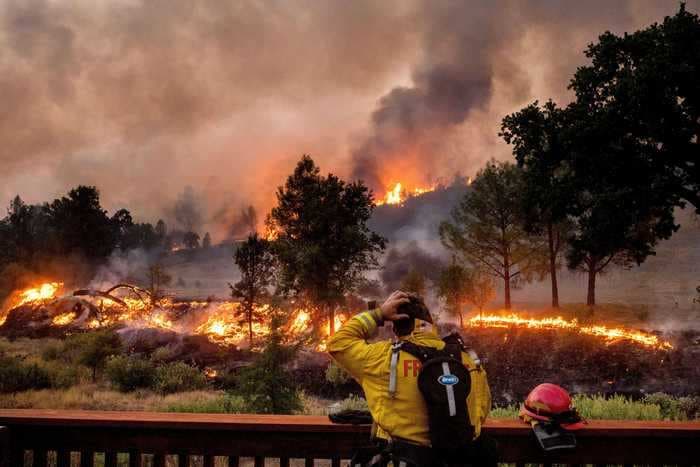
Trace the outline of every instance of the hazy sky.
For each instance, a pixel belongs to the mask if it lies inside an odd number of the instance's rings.
[[[660,20],[679,9],[675,1],[625,0],[558,1],[554,0],[389,1],[341,0],[256,1],[130,0],[108,1],[0,0],[0,203],[5,206],[17,192],[29,202],[45,201],[78,184],[98,185],[107,209],[126,206],[141,220],[165,216],[186,185],[192,186],[215,238],[224,231],[214,224],[230,222],[242,205],[253,203],[262,211],[270,207],[275,190],[303,152],[311,154],[324,169],[348,177],[361,177],[380,193],[393,180],[421,185],[449,179],[456,173],[473,174],[488,157],[509,158],[509,149],[497,136],[501,117],[536,99],[566,102],[571,96],[565,87],[576,66],[585,62],[583,48],[605,30],[630,31]],[[689,10],[697,12],[700,0],[688,2]]]

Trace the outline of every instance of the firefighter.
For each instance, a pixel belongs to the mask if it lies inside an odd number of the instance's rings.
[[[379,308],[358,314],[344,324],[328,341],[328,350],[332,358],[362,386],[374,422],[373,437],[384,451],[402,451],[401,461],[407,465],[424,466],[462,465],[496,466],[496,454],[495,443],[481,434],[481,428],[490,410],[491,397],[486,375],[476,354],[472,351],[457,351],[458,356],[471,381],[465,406],[470,426],[470,439],[465,439],[460,461],[445,461],[445,457],[432,446],[428,407],[422,391],[418,386],[417,379],[421,370],[421,360],[409,352],[392,350],[405,343],[414,344],[420,348],[445,349],[446,343],[436,334],[429,312],[424,305],[416,312],[407,312],[406,305],[417,296],[396,290]],[[372,343],[367,342],[386,321],[393,321],[397,341],[384,340]],[[394,465],[401,464],[394,458]]]

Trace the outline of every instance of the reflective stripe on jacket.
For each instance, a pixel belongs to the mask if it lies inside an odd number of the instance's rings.
[[[362,386],[372,415],[378,427],[377,436],[384,439],[398,438],[429,446],[429,436],[427,410],[417,384],[417,377],[421,362],[408,353],[401,351],[397,366],[397,389],[393,399],[389,392],[391,349],[392,343],[388,340],[371,343],[366,342],[376,332],[381,316],[379,310],[371,310],[358,314],[348,321],[329,339],[328,350],[332,358]],[[483,369],[476,370],[477,366],[470,356],[462,352],[462,363],[471,370],[471,391],[466,402],[471,420],[475,427],[475,437],[479,436],[481,427],[491,408],[491,397],[486,374]],[[445,344],[434,331],[419,330],[418,327],[411,335],[400,338],[419,345],[442,349]]]

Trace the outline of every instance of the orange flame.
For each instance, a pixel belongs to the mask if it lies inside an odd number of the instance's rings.
[[[508,328],[512,327],[533,329],[552,330],[567,330],[603,338],[608,344],[620,340],[628,340],[647,347],[662,350],[672,349],[673,347],[669,342],[660,340],[656,335],[642,331],[618,327],[610,327],[603,325],[580,325],[576,319],[568,320],[562,317],[528,318],[513,313],[508,315],[491,315],[475,316],[468,321],[467,325],[473,327]]]
[[[55,316],[52,320],[52,324],[56,326],[64,326],[69,324],[76,318],[76,314],[72,311]]]
[[[392,189],[388,189],[386,193],[382,199],[376,200],[375,204],[378,206],[386,204],[393,205],[403,205],[408,198],[421,195],[435,190],[435,187],[417,187],[410,190],[405,188],[401,182],[396,182]]]
[[[19,300],[11,306],[13,308],[27,304],[38,302],[44,302],[55,298],[59,290],[63,287],[63,282],[47,282],[34,287],[23,290],[19,294]]]
[[[7,312],[14,308],[25,305],[40,305],[48,302],[56,298],[59,292],[62,288],[64,284],[61,282],[47,282],[13,293],[7,303],[0,318],[0,325],[4,324],[7,318]]]

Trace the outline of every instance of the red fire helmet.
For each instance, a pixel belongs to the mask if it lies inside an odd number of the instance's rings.
[[[520,410],[520,417],[527,422],[534,420],[556,423],[562,427],[569,430],[574,430],[582,428],[586,422],[580,416],[572,404],[571,398],[568,392],[560,386],[549,383],[544,383],[537,386],[530,392]]]

